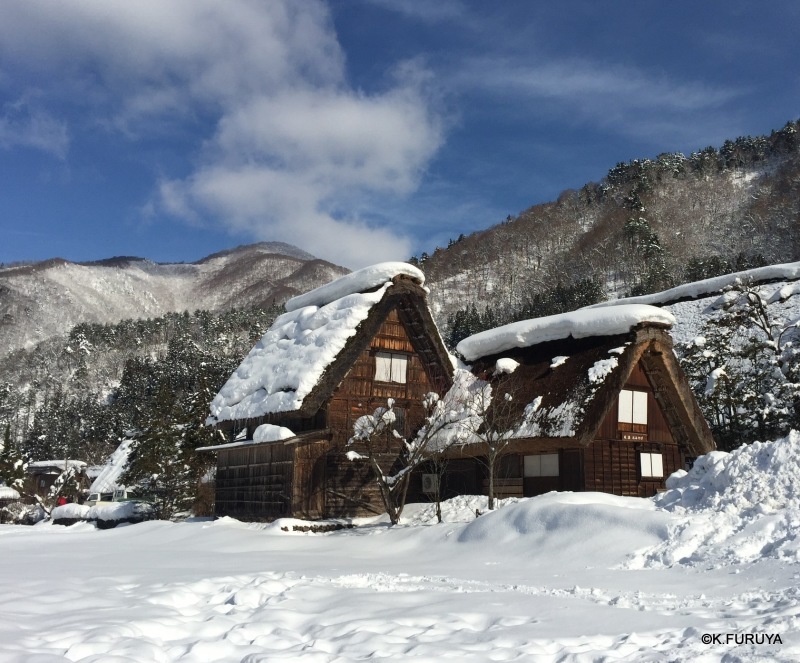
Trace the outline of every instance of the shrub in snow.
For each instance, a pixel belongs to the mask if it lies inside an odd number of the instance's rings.
[[[361,417],[354,423],[354,433],[348,443],[347,459],[354,462],[366,462],[371,468],[379,489],[382,500],[392,524],[397,525],[404,507],[411,472],[422,463],[441,455],[449,446],[465,442],[471,434],[471,427],[464,425],[474,415],[468,403],[477,383],[482,383],[466,370],[455,370],[453,387],[442,398],[431,392],[424,396],[425,420],[415,435],[407,439],[402,437],[394,427],[395,417],[393,399],[388,399],[386,408],[380,406],[373,413]]]
[[[53,523],[57,525],[70,525],[82,521],[94,522],[99,529],[105,529],[112,528],[121,523],[128,523],[132,524],[154,519],[156,515],[155,506],[149,503],[140,501],[129,501],[91,506],[76,504],[67,504],[53,509],[51,516]]]
[[[10,524],[33,525],[45,519],[46,514],[43,508],[38,504],[29,505],[18,502],[14,502],[0,509],[0,522]]]

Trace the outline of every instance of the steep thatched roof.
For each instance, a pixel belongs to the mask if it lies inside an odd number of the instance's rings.
[[[500,407],[499,400],[507,393],[512,397],[501,405],[509,411],[509,421],[515,421],[515,438],[549,441],[552,446],[587,446],[594,438],[599,428],[639,361],[653,388],[654,395],[662,410],[676,440],[696,456],[715,449],[711,433],[672,350],[672,341],[664,325],[644,322],[623,334],[558,339],[520,348],[512,348],[475,360],[472,371],[493,383],[495,406]],[[520,364],[509,373],[497,372],[498,360],[511,359]]]
[[[289,312],[279,317],[230,378],[212,402],[209,423],[228,421],[251,421],[281,413],[300,418],[312,417],[333,393],[363,350],[367,348],[390,312],[395,309],[408,332],[414,349],[420,356],[433,384],[442,389],[449,387],[452,373],[452,363],[427,306],[422,273],[409,265],[386,263],[353,273],[292,301]]]

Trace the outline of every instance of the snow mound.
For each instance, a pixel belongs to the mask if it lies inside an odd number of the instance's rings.
[[[441,501],[442,523],[470,523],[476,519],[476,511],[484,515],[488,509],[488,497],[483,495],[461,495]],[[401,520],[401,524],[407,526],[433,525],[438,524],[435,503],[412,503],[405,506]],[[495,499],[495,508],[499,509],[517,503],[520,498],[512,498]]]
[[[268,424],[262,424],[256,428],[253,434],[253,442],[258,443],[278,441],[291,438],[295,436],[294,432],[285,427]]]
[[[640,304],[625,304],[599,309],[581,309],[577,311],[517,322],[479,333],[462,340],[457,347],[458,352],[468,361],[473,361],[481,357],[498,353],[514,348],[522,348],[553,340],[613,335],[627,333],[635,326],[642,323],[653,323],[670,326],[676,322],[672,313],[656,307]]]
[[[64,519],[77,520],[111,521],[140,519],[144,516],[150,517],[152,508],[149,504],[129,501],[100,504],[92,506],[76,504],[67,504],[56,507],[51,511],[51,519],[55,521]]]
[[[409,264],[401,262],[385,262],[366,267],[351,273],[308,292],[290,299],[285,304],[286,311],[291,312],[309,306],[323,306],[348,295],[362,292],[375,288],[392,280],[395,276],[402,275],[408,276],[417,281],[420,285],[424,284],[425,278],[423,272],[417,268]]]
[[[800,283],[794,282],[782,286],[771,295],[768,300],[768,304],[772,304],[778,302],[782,302],[795,295],[800,294]]]
[[[670,515],[658,511],[650,500],[591,492],[577,493],[553,492],[537,497],[521,500],[498,511],[489,512],[463,528],[458,538],[459,542],[496,547],[500,546],[504,550],[519,548],[522,554],[529,554],[532,549],[539,555],[551,554],[560,558],[587,556],[587,550],[592,550],[591,559],[598,565],[617,563],[632,551],[666,540]]]
[[[654,498],[657,505],[664,509],[691,511],[715,510],[743,515],[773,513],[782,509],[800,509],[800,433],[792,430],[788,436],[775,441],[757,442],[728,453],[716,451],[698,458],[693,467],[688,473],[676,473],[667,479],[667,491]]]
[[[281,315],[250,352],[213,400],[210,407],[212,417],[207,422],[255,418],[269,413],[292,411],[300,408],[306,395],[310,393],[327,367],[344,347],[350,337],[356,334],[357,327],[367,317],[372,306],[379,302],[391,283],[387,283],[377,291],[347,295],[321,307],[309,306]]]
[[[501,358],[497,360],[495,368],[495,375],[504,374],[511,374],[519,367],[519,362],[516,361],[510,358]]]
[[[681,565],[713,567],[751,562],[761,558],[775,558],[800,563],[800,539],[796,536],[800,525],[800,433],[792,431],[787,437],[773,441],[757,442],[729,453],[713,452],[697,459],[691,471],[674,473],[667,481],[667,491],[655,497],[653,502],[660,508],[683,517],[676,522],[668,540],[649,551],[639,560],[642,565],[651,567]]]
[[[74,504],[66,504],[53,508],[51,512],[51,518],[54,520],[71,519],[80,520],[84,520],[88,519],[88,515],[91,508],[90,506],[72,503]]]

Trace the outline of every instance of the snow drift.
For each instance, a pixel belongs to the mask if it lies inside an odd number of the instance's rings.
[[[800,540],[797,535],[800,525],[800,433],[792,431],[787,437],[767,442],[757,442],[729,453],[713,452],[697,459],[691,471],[674,473],[667,481],[667,491],[653,499],[657,507],[680,516],[671,529],[669,538],[645,553],[637,562],[648,567],[682,565],[711,567],[752,562],[762,558],[773,558],[800,563]]]

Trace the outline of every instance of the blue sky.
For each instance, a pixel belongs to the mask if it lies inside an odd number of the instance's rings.
[[[674,151],[690,152],[740,135],[768,133],[799,116],[800,6],[797,2],[651,2],[647,1],[473,2],[454,0],[270,0],[76,1],[62,4],[33,0],[3,4],[0,26],[0,263],[58,256],[77,261],[133,254],[159,261],[192,261],[229,246],[261,240],[284,240],[339,264],[354,267],[385,259],[403,259],[499,221],[534,204],[554,199],[562,190],[600,179],[616,162]]]

